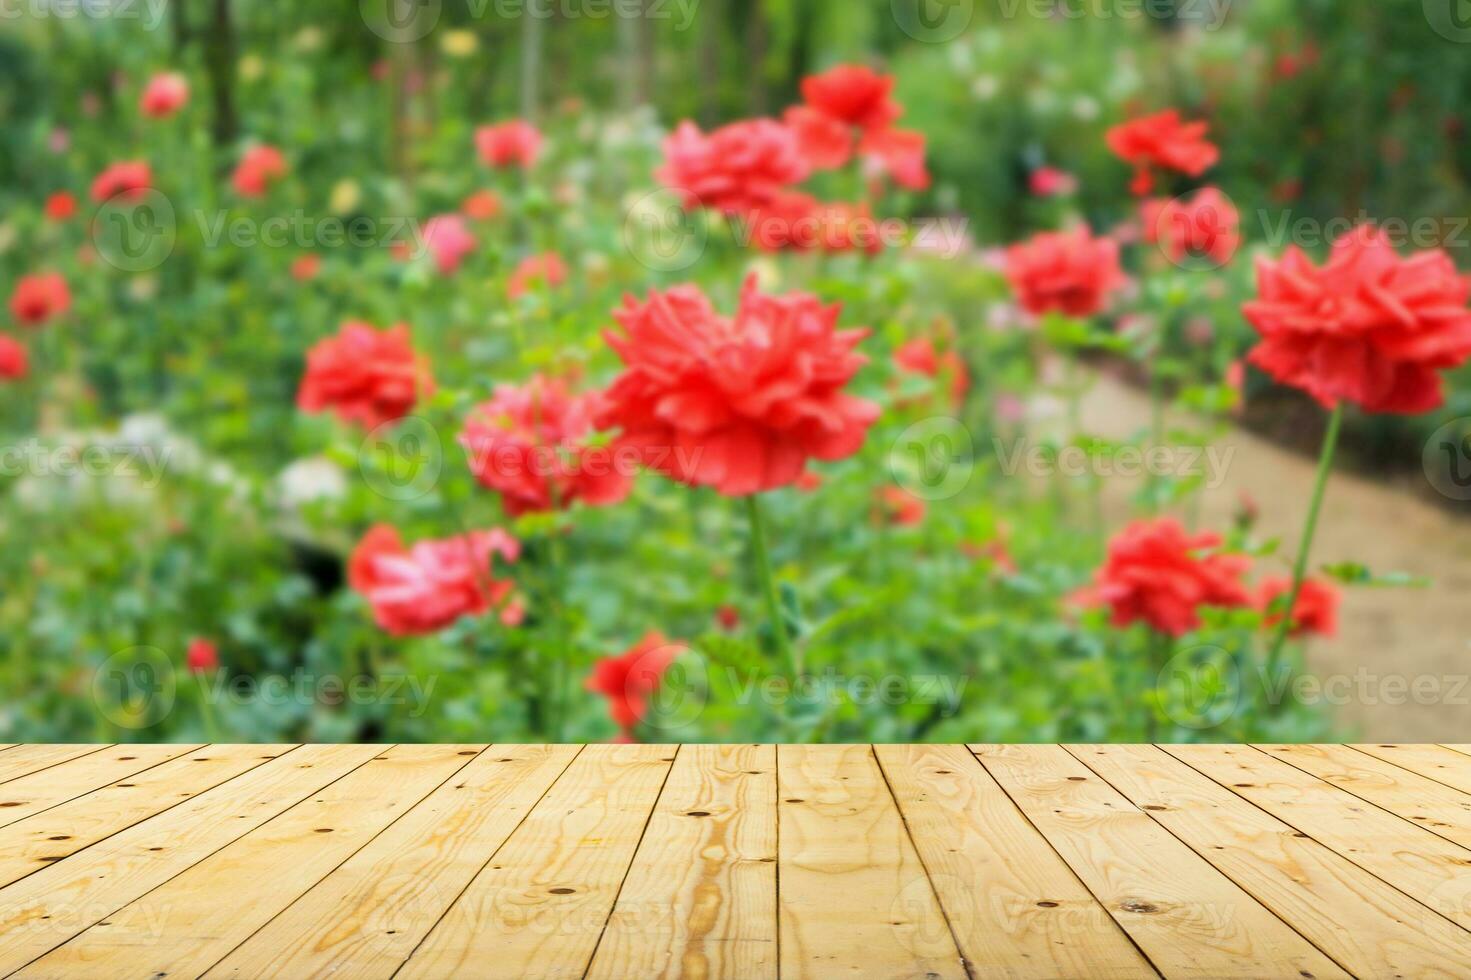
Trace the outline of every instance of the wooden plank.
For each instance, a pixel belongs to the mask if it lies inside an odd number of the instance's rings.
[[[847,975],[870,977],[965,977],[960,953],[870,746],[864,745],[781,745],[778,750],[780,973],[787,978]]]
[[[125,907],[12,976],[40,978],[59,976],[197,976],[224,956],[476,756],[481,749],[464,745],[394,746]]]
[[[1168,977],[1278,976],[1295,973],[1319,978],[1348,976],[1335,963],[1059,746],[971,746],[984,765],[1162,973]]]
[[[1352,746],[1356,750],[1438,782],[1464,793],[1471,793],[1471,757],[1442,746],[1431,745],[1383,744],[1361,744]]]
[[[0,783],[4,783],[59,764],[109,748],[108,744],[65,744],[39,745],[19,745],[0,755]],[[0,794],[5,791],[0,786]]]
[[[390,978],[576,755],[578,746],[492,746],[259,931],[208,972],[208,977],[281,977]]]
[[[973,973],[984,976],[1041,977],[1140,977],[1154,974],[1147,961],[1110,916],[970,752],[963,746],[879,745],[874,749],[950,926]]]
[[[100,789],[0,829],[0,887],[4,887],[241,774],[294,747],[290,746],[239,745],[207,747],[133,776],[125,777]],[[0,787],[0,802],[4,802],[4,791]]]
[[[1464,927],[1471,929],[1471,851],[1431,834],[1293,766],[1247,746],[1205,745],[1173,745],[1160,748],[1243,798]]]
[[[1069,751],[1131,801],[1352,974],[1359,976],[1412,976],[1455,975],[1458,964],[1471,963],[1471,934],[1314,840],[1302,834],[1150,744],[1110,746],[1068,746]]]
[[[1260,749],[1417,825],[1464,847],[1471,848],[1471,796],[1452,789],[1440,783],[1340,745],[1259,745]]]
[[[377,746],[318,746],[285,754],[157,816],[122,831],[76,855],[33,874],[0,891],[0,975],[15,971],[91,926],[359,766],[382,750]]]
[[[1466,755],[1471,755],[1471,743],[1447,743],[1440,746]]]
[[[776,889],[776,753],[771,745],[688,745],[679,752],[590,966],[590,978],[666,977],[681,976],[751,978],[775,977],[777,964]]]
[[[12,780],[0,789],[0,828],[8,825],[203,747],[203,745],[119,745],[110,749],[85,755],[38,772]]]
[[[585,972],[678,748],[672,746],[616,745],[586,747],[577,757],[404,964],[401,978],[473,976],[492,965],[502,975],[529,978],[581,976]]]

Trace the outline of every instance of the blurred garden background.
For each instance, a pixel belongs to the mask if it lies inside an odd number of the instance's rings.
[[[100,0],[0,0],[0,486],[0,740],[808,741],[1468,740],[1471,418],[1464,272],[1471,268],[1471,25],[1453,0]],[[1272,333],[1307,327],[1374,337],[1305,354],[1298,372],[1386,380],[1392,394],[1329,396],[1252,351]]]

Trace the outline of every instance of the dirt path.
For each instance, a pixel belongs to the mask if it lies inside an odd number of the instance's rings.
[[[1338,470],[1329,484],[1313,556],[1314,565],[1351,560],[1362,562],[1377,573],[1404,572],[1431,579],[1430,587],[1409,589],[1354,588],[1345,593],[1337,638],[1315,641],[1309,652],[1309,672],[1325,684],[1323,699],[1333,706],[1341,723],[1364,739],[1389,742],[1465,742],[1471,737],[1471,521],[1400,490]],[[1236,430],[1217,443],[1218,453],[1232,452],[1218,485],[1204,492],[1201,526],[1228,527],[1245,491],[1258,503],[1262,536],[1281,536],[1285,555],[1293,549],[1314,479],[1314,462],[1251,434]],[[1149,427],[1150,411],[1147,395],[1114,379],[1101,376],[1084,401],[1084,424],[1091,433],[1122,439]],[[1109,496],[1113,519],[1123,520],[1129,488],[1113,480]]]

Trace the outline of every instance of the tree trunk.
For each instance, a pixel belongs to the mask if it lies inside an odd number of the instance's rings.
[[[170,9],[173,48],[176,56],[183,51],[190,39],[190,27],[187,16],[187,0],[171,0]]]
[[[541,101],[542,58],[544,37],[544,25],[542,17],[532,15],[529,10],[522,16],[521,54],[521,116],[533,122],[538,119]]]
[[[748,103],[750,115],[762,115],[766,114],[768,101],[765,74],[765,65],[769,44],[769,29],[762,0],[749,0],[747,7],[746,38],[746,62],[749,73]]]
[[[212,21],[210,25],[206,53],[206,66],[211,88],[213,105],[212,136],[217,149],[232,146],[238,137],[239,128],[234,96],[234,78],[237,60],[236,42],[232,20],[230,0],[214,0]]]

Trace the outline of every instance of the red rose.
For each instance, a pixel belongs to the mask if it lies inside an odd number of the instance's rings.
[[[834,67],[823,73],[805,78],[801,84],[802,96],[809,106],[849,125],[871,130],[886,128],[901,116],[903,110],[890,96],[894,83],[893,78],[875,72],[866,66],[846,64]]]
[[[0,334],[0,379],[9,380],[18,380],[26,377],[29,372],[29,360],[26,348],[14,338],[5,334]]]
[[[502,210],[502,203],[500,197],[490,190],[481,190],[471,194],[464,199],[461,206],[461,214],[476,221],[486,221],[491,220],[499,216]]]
[[[636,448],[647,465],[676,481],[695,486],[712,486],[727,496],[741,496],[792,484],[800,478],[809,459],[836,460],[856,454],[880,409],[843,391],[866,358],[854,352],[868,330],[836,330],[840,306],[825,306],[812,296],[799,293],[778,297],[759,293],[754,276],[746,281],[735,317],[719,316],[701,291],[690,284],[652,295],[644,304],[630,297],[616,316],[624,331],[606,336],[627,367],[607,392],[606,406],[599,414],[598,427],[621,427],[620,445]]]
[[[836,169],[845,165],[852,156],[854,145],[852,128],[843,121],[806,106],[795,106],[786,110],[782,120],[795,135],[801,150],[812,170],[817,171]]]
[[[232,177],[232,185],[237,193],[245,197],[260,197],[266,193],[270,184],[285,176],[289,168],[281,151],[270,145],[257,145],[247,150],[243,155]]]
[[[139,107],[143,114],[157,119],[172,115],[185,105],[189,96],[189,86],[186,77],[179,73],[161,73],[152,77],[147,84],[140,98]]]
[[[543,136],[533,124],[520,120],[514,120],[480,127],[475,132],[475,144],[484,164],[494,168],[507,168],[515,165],[528,170],[535,164],[541,153],[543,142]]]
[[[542,287],[549,290],[564,285],[568,275],[568,270],[562,258],[556,252],[548,252],[528,257],[521,261],[508,279],[507,292],[510,299],[516,300],[527,294],[535,287]]]
[[[152,175],[150,166],[145,161],[128,161],[114,164],[107,168],[95,178],[91,186],[91,197],[95,203],[102,204],[120,196],[125,200],[136,200],[142,197],[152,185]]]
[[[1179,263],[1189,256],[1203,256],[1220,266],[1227,263],[1234,255],[1241,242],[1239,212],[1230,199],[1215,187],[1205,187],[1191,197],[1148,201],[1141,207],[1143,237],[1146,242],[1160,244],[1163,252],[1171,262]]]
[[[932,340],[926,337],[919,337],[906,342],[896,349],[893,358],[896,367],[902,371],[924,375],[932,378],[948,380],[951,402],[958,407],[963,403],[970,386],[969,373],[962,357],[954,349],[938,353]]]
[[[671,643],[660,632],[649,632],[634,646],[620,655],[599,659],[586,681],[586,689],[603,695],[608,699],[610,715],[626,736],[631,736],[634,728],[646,717],[648,699],[656,692],[668,667],[685,650],[683,646]]]
[[[742,214],[772,202],[787,186],[804,181],[811,171],[797,138],[790,129],[771,119],[757,119],[730,124],[706,135],[693,122],[684,122],[664,142],[665,161],[655,176],[662,184],[682,194],[686,208],[707,207],[729,214]]]
[[[322,263],[321,257],[314,253],[309,253],[300,256],[293,260],[290,269],[293,279],[299,282],[311,281],[319,275]]]
[[[1153,185],[1150,169],[1155,167],[1198,177],[1219,161],[1219,149],[1205,138],[1209,125],[1206,121],[1183,122],[1175,109],[1162,112],[1117,125],[1107,130],[1106,139],[1109,150],[1137,169],[1132,191],[1141,195],[1149,193]]]
[[[41,325],[63,314],[71,307],[71,297],[67,283],[61,275],[56,273],[42,273],[21,277],[17,282],[9,303],[10,312],[17,323],[32,327]]]
[[[54,222],[66,221],[75,215],[77,208],[76,198],[70,192],[60,191],[48,196],[44,206],[44,212],[47,218]]]
[[[366,534],[348,560],[349,584],[371,603],[377,626],[396,636],[417,635],[439,631],[465,616],[478,615],[506,606],[515,585],[513,581],[492,578],[494,555],[513,563],[519,556],[520,544],[502,529],[475,532],[446,540],[423,540],[406,549],[396,528],[378,524]]]
[[[459,214],[443,214],[431,218],[422,226],[423,245],[432,254],[437,269],[443,275],[451,275],[457,271],[465,258],[475,250],[479,242],[465,225],[464,220]]]
[[[1304,390],[1327,407],[1345,399],[1370,412],[1410,414],[1432,411],[1443,403],[1441,371],[1461,366],[1471,355],[1471,313],[1466,308],[1471,286],[1443,250],[1424,251],[1402,259],[1382,232],[1364,225],[1338,239],[1325,266],[1315,267],[1297,247],[1290,247],[1279,263],[1263,260],[1258,264],[1259,296],[1243,306],[1243,314],[1263,338],[1249,355],[1250,362],[1280,382]]]
[[[490,400],[471,411],[459,439],[467,453],[471,470],[482,485],[501,494],[506,513],[513,516],[567,507],[577,500],[596,506],[620,503],[632,488],[631,474],[617,472],[614,455],[608,447],[588,445],[594,430],[592,419],[598,396],[594,394],[573,395],[560,381],[537,376],[523,386],[501,385]]]
[[[432,393],[434,386],[426,365],[412,348],[407,325],[401,324],[380,332],[364,322],[345,322],[337,335],[320,341],[308,352],[306,369],[297,397],[298,408],[309,413],[330,410],[345,422],[355,422],[369,429],[407,415],[419,399]]]
[[[1070,195],[1077,190],[1078,184],[1076,177],[1069,173],[1058,168],[1047,166],[1043,166],[1031,171],[1028,181],[1029,191],[1036,197],[1049,197]]]
[[[1292,612],[1291,636],[1315,634],[1327,637],[1335,636],[1337,629],[1337,612],[1340,600],[1340,591],[1327,584],[1314,579],[1305,579]],[[1283,609],[1273,610],[1273,604],[1281,598],[1283,606],[1292,586],[1291,578],[1275,577],[1262,580],[1258,587],[1257,605],[1266,615],[1264,625],[1270,628],[1281,623]]]
[[[927,512],[927,503],[899,486],[883,486],[876,491],[876,516],[884,522],[897,527],[912,527],[922,523]]]
[[[859,150],[881,173],[889,175],[899,186],[914,190],[925,190],[930,186],[931,180],[925,163],[926,137],[919,132],[895,129],[886,129],[866,133]]]
[[[218,651],[216,645],[211,641],[200,638],[193,638],[188,645],[186,653],[186,666],[192,673],[201,673],[212,670],[217,669],[219,665]]]
[[[1237,607],[1249,605],[1251,597],[1240,579],[1250,565],[1247,557],[1216,552],[1223,540],[1213,532],[1190,536],[1176,520],[1164,518],[1131,524],[1110,540],[1106,562],[1096,575],[1094,588],[1087,590],[1088,599],[1111,607],[1113,625],[1125,626],[1141,620],[1159,632],[1178,637],[1200,626],[1199,609],[1204,606]]]
[[[1087,226],[1079,226],[1070,231],[1038,234],[1027,242],[1011,246],[1006,253],[1006,274],[1023,309],[1035,314],[1058,312],[1071,316],[1086,317],[1099,313],[1106,305],[1109,293],[1121,287],[1126,281],[1120,267],[1118,244],[1110,238],[1094,238]]]

